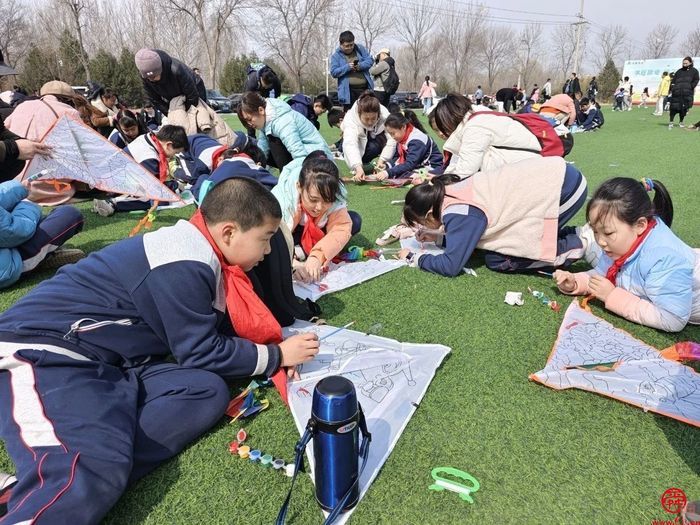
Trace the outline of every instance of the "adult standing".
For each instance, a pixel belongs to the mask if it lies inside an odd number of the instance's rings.
[[[205,84],[200,72],[199,68],[194,67],[192,70],[194,74],[195,78],[196,88],[200,99],[206,103],[208,103],[206,88]]]
[[[423,114],[427,116],[429,108],[432,106],[433,100],[436,96],[435,88],[437,87],[435,83],[430,80],[430,76],[426,76],[419,92],[417,96],[422,101],[423,105]]]
[[[548,78],[545,84],[543,85],[542,90],[542,95],[545,102],[551,98],[552,94],[552,89],[551,78]]]
[[[165,115],[169,112],[171,100],[179,96],[185,96],[185,109],[198,106],[200,98],[197,88],[195,76],[192,70],[180,61],[172,57],[162,50],[143,48],[136,53],[135,58],[136,65],[141,75],[145,92],[155,108]]]
[[[652,114],[655,116],[662,116],[664,111],[666,100],[669,94],[671,82],[671,78],[668,72],[664,71],[661,78],[659,86],[656,93],[657,99],[655,112]]]
[[[372,75],[374,86],[374,94],[380,101],[383,106],[387,107],[392,93],[387,92],[385,84],[390,74],[392,68],[395,68],[395,61],[390,55],[390,50],[386,48],[382,48],[376,58],[376,62],[369,70],[370,75]]]
[[[355,35],[350,31],[344,31],[339,36],[339,46],[330,58],[330,75],[338,80],[338,99],[346,111],[351,108],[357,99],[368,89],[373,89],[373,82],[369,70],[375,61],[363,46],[355,43]]]
[[[247,69],[247,77],[244,88],[246,92],[251,91],[259,93],[264,98],[280,98],[282,91],[281,82],[278,76],[271,67],[263,63],[251,63]]]
[[[574,99],[577,93],[581,93],[580,81],[579,80],[576,73],[572,72],[570,76],[566,81],[562,91],[573,99]]]
[[[684,119],[689,108],[692,106],[694,98],[694,91],[699,81],[699,75],[698,71],[693,65],[692,57],[686,56],[683,60],[681,68],[675,72],[671,89],[670,118],[669,129],[673,128],[673,121],[677,113],[680,119],[679,127],[684,127]]]
[[[596,97],[598,92],[598,86],[597,82],[596,77],[592,77],[589,83],[587,91],[587,97],[591,102],[595,102]]]

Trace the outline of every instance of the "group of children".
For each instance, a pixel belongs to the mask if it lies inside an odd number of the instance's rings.
[[[311,121],[282,101],[250,93],[243,96],[238,114],[252,133],[237,133],[233,144],[223,145],[204,135],[185,136],[183,128],[167,126],[135,136],[132,114],[116,119],[129,154],[163,182],[172,181],[171,160],[186,152],[188,179],[199,207],[192,219],[114,244],[61,271],[33,290],[0,316],[0,434],[17,469],[17,481],[5,485],[9,522],[97,523],[132,481],[139,479],[215,424],[222,416],[229,398],[224,378],[295,373],[295,366],[313,359],[320,346],[316,336],[309,333],[283,339],[281,328],[300,316],[291,288],[292,280],[315,281],[361,227],[361,217],[348,209],[348,193],[327,145]],[[433,108],[429,119],[434,130],[446,140],[444,157],[412,113],[389,112],[372,93],[364,93],[342,120],[344,158],[355,180],[364,180],[366,163],[377,158],[377,178],[414,178],[415,171],[426,167],[432,175],[408,191],[402,221],[422,241],[433,241],[445,250],[440,255],[399,253],[411,266],[446,276],[458,276],[476,249],[484,250],[487,267],[502,272],[551,270],[561,293],[596,296],[612,311],[632,321],[668,331],[679,331],[689,322],[700,323],[700,256],[670,231],[674,211],[666,188],[659,181],[618,178],[603,182],[587,205],[587,224],[579,228],[566,225],[587,201],[586,177],[509,114],[480,114],[462,95],[450,94]],[[568,105],[552,106],[542,112],[554,128],[572,119]],[[583,257],[595,267],[587,272],[570,273],[566,268]],[[107,202],[114,212],[143,203]],[[269,164],[281,170],[278,178],[269,173]]]

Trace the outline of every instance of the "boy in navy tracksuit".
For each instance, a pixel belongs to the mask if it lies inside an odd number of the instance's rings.
[[[314,126],[318,130],[320,129],[319,116],[332,109],[332,104],[328,96],[322,94],[312,98],[304,94],[298,93],[289,98],[287,101],[291,108],[305,116]]]
[[[247,178],[224,181],[211,190],[193,219],[112,245],[63,270],[44,282],[0,316],[0,434],[17,470],[18,483],[11,487],[7,515],[0,523],[64,524],[97,523],[124,492],[127,485],[145,475],[214,425],[223,414],[230,396],[223,378],[273,374],[277,369],[309,361],[318,350],[318,338],[309,334],[282,340],[280,325],[259,299],[245,275],[269,252],[269,242],[279,225],[281,213],[277,200],[260,184]]]

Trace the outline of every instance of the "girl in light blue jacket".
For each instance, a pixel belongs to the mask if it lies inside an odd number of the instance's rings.
[[[264,152],[268,159],[268,165],[281,169],[294,159],[303,159],[314,151],[323,151],[329,159],[333,160],[329,147],[319,132],[304,116],[293,110],[285,101],[278,99],[265,99],[255,92],[248,92],[242,97],[238,112],[239,117],[242,123],[251,130],[258,130],[262,131],[258,138],[258,147]]]
[[[559,288],[564,293],[579,295],[590,294],[604,302],[606,309],[639,324],[671,332],[681,331],[687,323],[700,324],[700,250],[693,250],[675,235],[670,229],[673,217],[672,201],[664,185],[655,180],[643,179],[642,184],[630,178],[614,178],[602,183],[587,206],[587,218],[602,252],[596,267],[592,271],[573,274],[564,270],[553,273]],[[646,192],[654,192],[653,203]]]
[[[44,218],[39,206],[27,200],[28,190],[17,181],[12,180],[0,184],[0,288],[6,288],[18,281],[22,273],[32,270],[51,253],[56,251],[61,245],[82,229],[84,220],[82,214],[73,206],[60,206]],[[65,262],[74,262],[85,255],[78,250],[70,250],[63,253],[71,256],[60,258]]]

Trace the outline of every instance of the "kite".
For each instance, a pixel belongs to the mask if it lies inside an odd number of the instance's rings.
[[[402,260],[386,260],[382,258],[350,263],[346,262],[335,263],[331,262],[328,266],[328,270],[320,281],[313,283],[306,283],[299,281],[293,281],[294,292],[297,297],[316,301],[324,295],[336,292],[356,285],[393,270],[406,266],[406,262]]]
[[[179,197],[125,153],[93,130],[73,119],[63,115],[47,132],[42,141],[53,148],[53,158],[37,156],[30,162],[25,172],[24,179],[46,181],[69,180],[82,182],[91,187],[105,191],[124,194],[156,201],[178,201]]]
[[[557,339],[544,369],[531,375],[531,379],[558,390],[576,388],[616,399],[639,407],[646,411],[652,411],[700,427],[700,375],[692,368],[677,361],[700,358],[696,343],[681,343],[661,352],[581,308],[575,300],[566,311]]]
[[[390,454],[427,390],[438,368],[451,349],[443,345],[403,343],[390,339],[325,325],[315,325],[302,321],[298,321],[293,325],[285,329],[285,337],[304,332],[314,332],[322,339],[319,352],[311,362],[305,363],[298,368],[300,380],[288,382],[289,403],[298,431],[303,435],[310,416],[314,388],[317,382],[330,375],[340,375],[350,380],[355,386],[358,400],[365,414],[368,429],[372,436],[367,463],[358,483],[361,500]],[[313,442],[306,447],[307,457],[311,466],[309,472],[313,478]],[[344,524],[351,514],[352,510],[340,515],[335,524]]]

